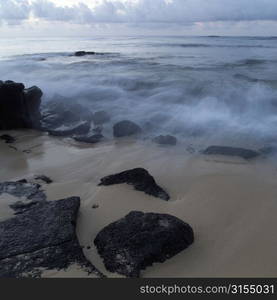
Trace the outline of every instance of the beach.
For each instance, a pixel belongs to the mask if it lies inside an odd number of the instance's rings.
[[[123,217],[131,211],[139,211],[171,214],[190,224],[194,230],[195,238],[194,244],[174,257],[161,264],[155,264],[141,273],[143,278],[163,277],[276,277],[276,262],[277,238],[275,231],[277,223],[275,212],[277,208],[276,193],[277,170],[273,158],[262,156],[250,161],[235,157],[201,155],[198,150],[207,146],[198,142],[197,150],[193,154],[186,150],[193,143],[189,142],[180,143],[177,147],[160,146],[146,140],[128,138],[105,141],[95,145],[79,143],[69,138],[58,138],[33,130],[8,131],[17,141],[11,146],[0,141],[0,181],[32,180],[34,175],[41,174],[47,175],[54,181],[50,185],[43,184],[42,188],[45,192],[48,200],[56,200],[72,196],[78,196],[82,199],[77,221],[77,236],[87,259],[106,276],[111,277],[121,276],[106,270],[93,242],[99,231],[109,224]],[[145,194],[126,184],[110,186],[98,186],[101,177],[137,167],[146,168],[159,184],[163,188],[170,194],[171,198],[168,202]],[[87,277],[85,273],[73,265],[66,271],[45,270],[42,275],[46,277]],[[8,207],[8,201],[1,201],[0,220],[12,217],[12,212]]]

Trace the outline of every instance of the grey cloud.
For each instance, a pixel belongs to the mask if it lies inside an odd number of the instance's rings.
[[[51,21],[62,21],[80,24],[101,23],[157,23],[191,23],[196,22],[241,21],[277,20],[277,0],[140,0],[135,4],[130,2],[124,3],[119,0],[106,0],[93,9],[84,4],[77,4],[72,7],[60,7],[56,5],[48,0],[0,0],[0,21],[9,23],[22,21],[28,19],[31,14],[38,18]]]
[[[0,0],[0,23],[5,21],[6,23],[11,24],[18,24],[23,20],[25,20],[29,18],[31,10],[31,6],[28,0]]]

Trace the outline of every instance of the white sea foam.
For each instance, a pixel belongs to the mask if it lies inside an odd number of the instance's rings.
[[[105,110],[112,115],[112,122],[124,119],[131,119],[147,129],[147,135],[172,133],[180,137],[196,135],[208,137],[212,134],[220,139],[256,139],[271,140],[276,136],[277,122],[277,63],[276,56],[277,40],[273,38],[266,39],[256,38],[197,37],[193,38],[171,37],[147,37],[149,38],[123,39],[119,41],[111,38],[95,39],[37,39],[16,41],[12,40],[0,40],[0,44],[4,50],[0,51],[0,79],[24,82],[26,86],[37,85],[44,91],[44,102],[58,94],[83,103],[93,111]],[[105,55],[77,57],[70,55],[78,50],[96,51]]]

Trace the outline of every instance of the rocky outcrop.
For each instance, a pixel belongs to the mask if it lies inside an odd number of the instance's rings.
[[[43,130],[48,131],[50,135],[57,136],[65,136],[82,135],[86,135],[89,131],[91,126],[92,118],[92,113],[86,108],[81,105],[72,102],[62,98],[55,101],[51,101],[45,104],[42,109],[42,126]]]
[[[208,155],[216,155],[233,156],[240,157],[247,160],[255,158],[259,156],[260,154],[261,153],[251,150],[242,148],[238,148],[222,146],[210,146],[212,147],[208,147],[204,152],[203,150],[203,154]]]
[[[115,137],[124,137],[134,135],[141,133],[142,130],[141,129],[138,125],[133,122],[128,120],[124,120],[115,124],[113,127],[113,133]]]
[[[149,195],[168,201],[170,197],[167,192],[163,190],[160,186],[158,186],[154,178],[149,174],[147,170],[140,168],[129,170],[102,178],[99,186],[107,186],[117,184],[121,184],[126,183],[134,186],[135,190],[142,191]]]
[[[177,143],[177,138],[173,136],[169,135],[164,135],[166,136],[161,135],[156,137],[153,140],[153,142],[161,145],[168,145],[175,146]]]
[[[0,81],[0,130],[5,130],[27,128],[33,128],[37,129],[40,128],[40,119],[41,117],[39,109],[41,103],[42,91],[37,87],[32,87],[26,90],[25,87],[22,83],[18,83],[11,81]]]
[[[128,277],[139,277],[141,271],[155,263],[161,263],[174,256],[188,247],[194,242],[194,234],[192,228],[188,224],[173,216],[165,214],[147,213],[133,211],[125,217],[109,225],[99,232],[94,241],[100,255],[103,259],[106,269],[111,272],[115,272]]]
[[[40,277],[44,270],[58,270],[65,269],[71,265],[76,264],[80,266],[89,273],[94,272],[100,276],[100,273],[88,262],[84,256],[76,235],[76,221],[80,203],[80,198],[73,197],[56,201],[46,201],[46,196],[40,189],[40,185],[21,180],[17,182],[5,182],[0,184],[0,194],[7,193],[12,195],[21,199],[21,200],[9,206],[15,210],[15,216],[7,220],[0,223],[0,278],[7,278],[34,277]]]

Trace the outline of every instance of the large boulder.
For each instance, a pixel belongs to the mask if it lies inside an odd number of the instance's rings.
[[[105,266],[109,272],[115,272],[128,277],[139,277],[142,270],[156,262],[161,263],[174,256],[185,249],[193,243],[194,239],[194,234],[192,229],[188,224],[173,216],[165,214],[147,213],[133,211],[125,217],[109,225],[99,232],[94,241],[100,255],[103,258]]]
[[[252,150],[241,148],[230,147],[222,146],[209,146],[205,151],[204,149],[203,154],[208,155],[214,155],[233,156],[240,157],[247,160],[255,158],[259,156],[260,154],[261,153]]]
[[[40,128],[40,119],[41,115],[39,110],[41,102],[42,92],[38,87],[33,87],[26,90],[25,87],[22,83],[18,83],[11,81],[0,81],[0,130],[4,130],[26,128]]]
[[[145,192],[147,194],[168,201],[170,197],[167,192],[162,189],[156,182],[154,178],[148,173],[148,171],[142,168],[138,168],[129,170],[116,174],[105,177],[100,180],[99,186],[107,186],[117,184],[121,184],[126,183],[130,185],[133,185],[136,190]]]
[[[88,133],[90,129],[92,120],[92,113],[88,109],[77,103],[75,103],[67,99],[61,97],[54,101],[50,101],[45,103],[42,109],[42,128],[50,134],[56,136],[63,136],[84,135]]]
[[[113,127],[113,133],[115,137],[124,137],[138,134],[141,132],[141,128],[136,124],[133,122],[128,120],[124,120],[115,124]]]

